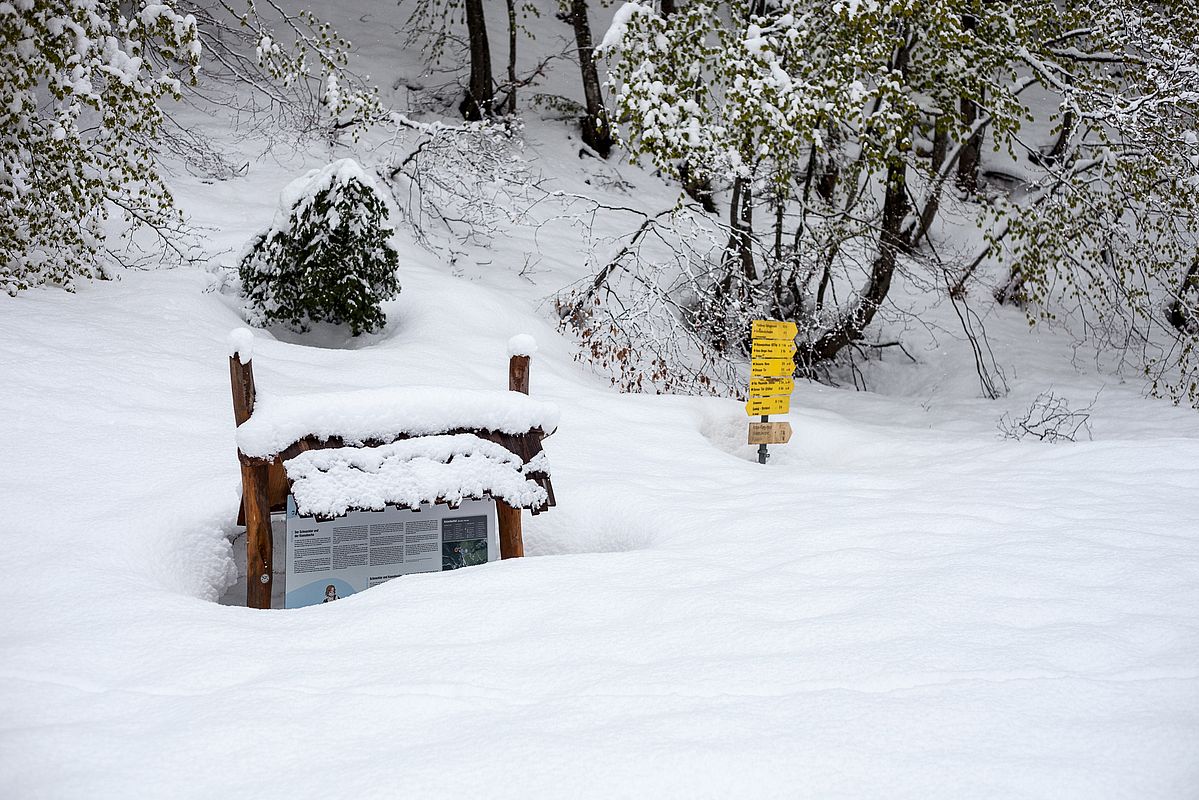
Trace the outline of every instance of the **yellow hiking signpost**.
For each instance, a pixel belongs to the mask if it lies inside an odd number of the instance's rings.
[[[771,358],[773,359],[751,359],[751,376],[756,377],[790,377],[794,374],[795,364],[790,358],[786,359]]]
[[[794,388],[794,380],[789,377],[752,377],[749,386],[749,397],[765,397],[784,394],[790,394]]]
[[[751,416],[778,414],[785,414],[789,412],[790,395],[785,395],[779,396],[750,398],[745,405],[747,414]]]
[[[797,347],[793,341],[770,339],[753,339],[752,344],[752,359],[790,359],[797,353]]]
[[[751,328],[751,338],[756,339],[765,339],[794,340],[798,332],[796,323],[770,320],[753,320]]]
[[[752,347],[751,356],[751,376],[746,411],[749,416],[761,416],[761,422],[750,422],[748,444],[758,444],[758,463],[765,464],[769,456],[767,444],[788,443],[793,433],[789,422],[769,422],[769,415],[789,413],[790,395],[794,388],[793,376],[795,369],[793,357],[798,350],[794,340],[798,332],[795,323],[770,320],[753,320],[751,328]]]

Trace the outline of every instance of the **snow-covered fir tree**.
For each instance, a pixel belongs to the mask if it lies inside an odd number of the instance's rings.
[[[387,204],[371,178],[353,159],[343,159],[311,172],[286,187],[281,195],[279,209],[271,227],[254,238],[240,261],[239,271],[244,293],[263,323],[281,322],[304,331],[313,321],[348,325],[355,336],[381,328],[387,320],[379,304],[398,295],[400,288],[396,275],[399,255],[391,240],[393,234]]]

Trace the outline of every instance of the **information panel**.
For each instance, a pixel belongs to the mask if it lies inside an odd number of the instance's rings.
[[[497,519],[494,500],[464,501],[456,510],[446,505],[425,505],[418,511],[389,508],[383,511],[358,511],[327,521],[297,515],[294,501],[289,495],[286,522],[286,609],[331,602],[401,575],[455,569],[499,559]]]

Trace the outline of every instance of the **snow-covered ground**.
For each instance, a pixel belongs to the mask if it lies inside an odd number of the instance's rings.
[[[348,349],[256,333],[253,364],[263,396],[416,384],[489,390],[506,386],[509,337],[533,333],[532,394],[561,408],[560,428],[547,442],[558,506],[526,521],[526,557],[453,572],[408,576],[326,606],[261,612],[215,602],[236,578],[232,548],[239,488],[225,339],[243,318],[201,269],[127,273],[121,281],[28,292],[0,307],[0,416],[5,424],[0,494],[5,610],[0,616],[0,797],[915,797],[1190,798],[1199,780],[1199,415],[1141,397],[1142,387],[1100,373],[1061,336],[997,312],[988,326],[1013,391],[1000,401],[979,400],[968,352],[951,338],[912,341],[919,366],[891,356],[871,374],[877,393],[800,383],[792,402],[795,437],[761,467],[744,441],[747,418],[738,400],[618,394],[574,357],[574,345],[555,331],[544,300],[583,272],[578,233],[566,226],[517,231],[448,265],[404,237],[400,298],[386,306],[389,327]],[[211,185],[180,175],[181,200],[211,232],[212,250],[235,249],[270,217],[279,189],[322,155],[301,162],[256,164],[244,178]],[[1051,445],[1000,439],[995,423],[1049,389],[1092,410],[1093,440]],[[618,174],[639,203],[669,202],[657,180],[631,167],[578,161],[563,125],[529,122],[529,157],[576,190],[592,170]],[[540,258],[532,274],[518,274],[531,252]]]

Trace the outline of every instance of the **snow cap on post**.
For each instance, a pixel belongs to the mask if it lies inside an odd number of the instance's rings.
[[[538,347],[535,338],[528,334],[519,334],[512,337],[508,342],[509,356],[521,356],[532,357],[537,351]]]
[[[229,355],[231,358],[236,356],[241,364],[248,364],[252,361],[254,336],[250,329],[243,327],[233,329],[228,336]]]

